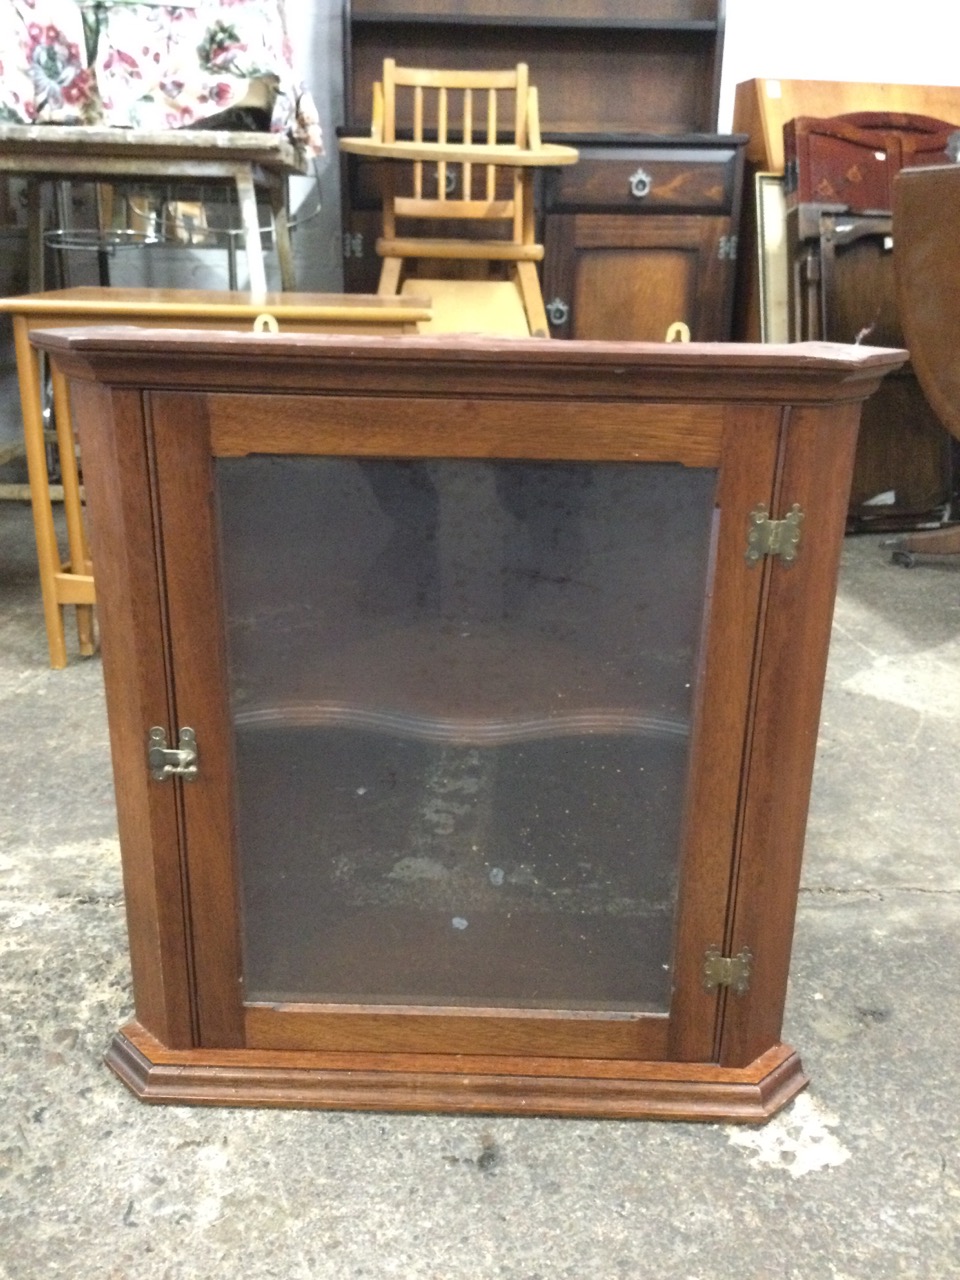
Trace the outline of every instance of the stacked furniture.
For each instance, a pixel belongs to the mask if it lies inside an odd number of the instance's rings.
[[[577,165],[542,171],[534,185],[535,239],[545,247],[540,274],[551,336],[660,341],[674,322],[686,324],[694,340],[722,340],[730,336],[744,138],[716,134],[724,21],[723,0],[565,0],[547,7],[532,0],[348,0],[344,15],[346,111],[345,137],[370,136],[373,89],[387,57],[407,66],[461,69],[505,69],[528,63],[530,82],[538,88],[543,142],[575,147],[581,156]],[[375,249],[382,218],[384,167],[365,157],[344,154],[342,173],[344,276],[347,291],[376,289],[380,265]],[[461,177],[453,166],[445,175],[453,193]]]
[[[758,78],[738,83],[735,91],[733,129],[749,136],[746,149],[746,192],[740,229],[741,251],[739,255],[735,337],[748,341],[761,340],[764,300],[759,259],[765,238],[780,242],[779,227],[767,228],[776,235],[764,237],[761,195],[763,188],[780,186],[779,217],[783,214],[784,126],[796,117],[829,117],[857,112],[914,113],[960,123],[960,88],[953,86],[929,86],[767,78]],[[772,199],[768,205],[776,215],[778,202]],[[784,285],[787,268],[780,263]]]
[[[747,185],[751,196],[744,201],[737,286],[736,337],[749,341],[774,336],[775,340],[818,338],[899,346],[905,343],[896,298],[890,184],[901,163],[944,163],[944,140],[960,123],[960,89],[954,87],[754,78],[736,86],[733,128],[747,132]],[[954,493],[949,436],[921,390],[911,366],[889,379],[865,409],[851,491],[849,528],[898,530],[939,521]],[[802,119],[809,123],[792,128],[791,173],[786,175],[785,126]],[[840,164],[822,164],[834,141],[844,155]],[[868,191],[872,174],[881,176],[880,190]],[[840,117],[844,125],[817,124]],[[927,118],[917,133],[917,118]]]
[[[799,117],[784,126],[786,222],[791,298],[791,338],[904,346],[895,288],[892,224],[892,183],[901,167],[945,163],[952,124],[916,114],[864,112],[826,119]],[[940,518],[952,495],[951,442],[909,366],[889,379],[865,412],[850,497],[851,528],[895,529],[912,527]]]
[[[956,354],[960,348],[960,164],[901,170],[893,184],[893,225],[896,247],[894,260],[898,307],[914,370],[927,399],[954,440],[954,460],[960,456],[960,370]],[[891,540],[894,561],[910,566],[916,555],[960,555],[960,514],[954,504],[951,511],[952,521],[933,531],[909,532]]]

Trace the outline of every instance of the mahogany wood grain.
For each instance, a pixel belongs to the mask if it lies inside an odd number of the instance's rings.
[[[775,1046],[745,1070],[663,1063],[618,1063],[615,1077],[602,1069],[612,1065],[573,1061],[569,1078],[537,1073],[528,1058],[489,1060],[431,1055],[397,1060],[370,1055],[369,1062],[331,1063],[329,1055],[275,1053],[231,1055],[221,1052],[171,1055],[133,1024],[123,1029],[113,1040],[106,1059],[109,1066],[142,1101],[184,1104],[437,1112],[759,1123],[780,1109],[808,1082],[795,1052],[787,1046]]]
[[[113,1068],[144,1100],[547,1114],[763,1120],[806,1082],[797,1056],[779,1041],[831,614],[860,402],[906,353],[815,344],[776,348],[569,343],[275,338],[123,330],[36,335],[68,376],[85,440],[93,447],[94,554],[106,552],[104,642],[139,1024],[119,1034],[107,1058]],[[719,465],[711,565],[706,589],[686,800],[678,923],[669,1014],[486,1007],[242,1004],[231,744],[212,470],[217,445],[313,450],[306,422],[329,414],[321,447],[348,454],[392,417],[391,448],[421,456],[497,456],[516,427],[518,457],[551,444],[556,457],[594,441],[598,459],[674,449],[674,462]],[[174,731],[187,715],[198,733],[202,775],[195,783],[148,783],[143,736],[152,722]],[[750,511],[762,502],[778,517],[798,502],[805,514],[797,562],[745,562]],[[719,995],[703,987],[703,961],[710,945],[728,956],[748,947],[755,958],[749,991]],[[476,428],[439,433],[460,399],[468,401]]]
[[[643,132],[662,133],[706,132],[716,124],[722,42],[722,9],[717,0],[658,0],[640,5],[611,0],[605,4],[565,0],[548,8],[535,4],[451,4],[446,0],[397,7],[393,0],[351,6],[346,22],[345,77],[348,126],[358,134],[365,132],[371,117],[371,86],[379,77],[384,57],[395,56],[402,64],[453,68],[508,67],[521,60],[530,63],[531,80],[540,90],[543,129],[558,134]]]
[[[882,378],[906,359],[906,352],[822,342],[784,344],[585,342],[560,344],[548,341],[412,337],[400,339],[324,335],[212,333],[180,329],[137,333],[129,329],[91,326],[81,332],[50,329],[31,335],[34,345],[55,355],[65,372],[75,378],[108,380],[113,386],[168,389],[170,360],[176,359],[178,387],[220,391],[261,390],[265,384],[278,392],[346,392],[423,394],[424,369],[429,367],[431,392],[473,399],[501,397],[506,384],[519,401],[544,397],[553,400],[615,397],[641,401],[805,403],[860,403],[875,391]],[[497,369],[501,383],[492,386],[490,368]]]
[[[238,1006],[241,972],[238,900],[233,854],[235,844],[232,780],[234,773],[233,736],[226,696],[225,626],[217,557],[211,552],[217,546],[207,408],[203,396],[153,393],[147,399],[148,418],[153,439],[160,544],[162,548],[170,652],[171,714],[167,738],[172,742],[182,724],[194,728],[202,761],[196,780],[153,783],[156,789],[175,788],[182,805],[185,827],[181,835],[186,861],[199,1042],[224,1047],[243,1044],[243,1028]]]
[[[361,1006],[299,1006],[245,1005],[245,1043],[252,1049],[376,1051],[388,1046],[391,1053],[502,1055],[573,1059],[661,1060],[667,1055],[667,1018],[663,1015],[611,1014],[562,1010],[539,1011],[491,1009],[426,1009],[386,1007],[366,1009]]]
[[[382,401],[361,396],[325,398],[322,417],[317,414],[315,400],[291,395],[278,402],[265,396],[218,395],[210,399],[211,447],[216,456],[241,456],[255,452],[368,456],[431,456],[593,459],[654,462],[677,461],[689,466],[715,466],[719,460],[723,413],[719,406],[573,402],[527,403],[518,423],[514,404],[508,400],[405,399],[392,405],[389,415],[384,415]]]
[[[552,6],[550,12],[544,12],[537,0],[352,0],[352,15],[355,20],[388,23],[414,16],[432,19],[437,22],[450,21],[459,22],[510,21],[541,27],[562,27],[568,22],[589,25],[608,22],[626,27],[639,26],[651,22],[709,21],[716,18],[716,0],[633,0],[627,7],[622,0],[564,0]]]
[[[732,264],[722,260],[718,252],[719,237],[730,229],[728,218],[579,214],[548,217],[548,251],[552,236],[567,237],[572,275],[567,295],[573,313],[565,331],[575,338],[592,338],[609,341],[662,342],[671,323],[686,322],[696,342],[722,341],[728,326],[726,277],[732,278]],[[556,293],[551,279],[545,288],[548,299]]]
[[[893,184],[894,268],[898,308],[906,343],[910,349],[912,367],[926,399],[940,421],[956,440],[960,440],[960,376],[956,354],[960,340],[960,309],[957,304],[960,271],[960,229],[958,225],[960,165],[901,170]],[[960,524],[954,523],[940,529],[909,534],[899,544],[903,551],[939,555],[960,555]]]
[[[577,164],[552,174],[549,195],[551,211],[614,211],[641,210],[644,217],[649,213],[700,214],[718,214],[731,211],[736,203],[739,173],[737,148],[718,140],[714,147],[707,149],[674,141],[671,146],[622,146],[617,149],[582,147]],[[638,167],[642,167],[649,181],[649,190],[642,198],[632,194],[631,182]]]
[[[226,1049],[198,1047],[187,1050],[172,1049],[159,1041],[134,1020],[118,1031],[157,1065],[174,1065],[194,1062],[201,1066],[239,1067],[245,1065],[269,1071],[284,1066],[294,1069],[335,1071],[366,1070],[427,1071],[438,1074],[496,1075],[504,1073],[508,1063],[516,1063],[516,1056],[471,1053],[439,1054],[322,1050]],[[522,1054],[525,1071],[529,1076],[579,1076],[586,1079],[622,1078],[636,1080],[648,1077],[666,1082],[699,1079],[714,1082],[728,1078],[731,1070],[714,1063],[692,1064],[655,1060],[544,1056]],[[780,1044],[746,1068],[734,1070],[742,1080],[758,1084],[775,1064],[784,1061],[792,1051]]]
[[[153,784],[146,767],[146,734],[150,726],[169,724],[171,717],[166,660],[166,625],[163,608],[154,517],[150,504],[150,467],[141,397],[134,391],[113,392],[91,384],[75,384],[72,391],[87,468],[86,489],[96,514],[91,522],[92,549],[103,565],[104,598],[101,603],[102,653],[123,871],[132,976],[137,1017],[143,1026],[172,1048],[196,1044],[185,903],[186,890],[175,791]]]
[[[798,503],[804,515],[799,553],[792,564],[770,556],[753,570],[764,576],[764,601],[757,644],[752,732],[744,765],[741,828],[734,879],[731,921],[724,954],[735,955],[747,946],[754,957],[750,989],[741,996],[727,994],[719,1060],[725,1065],[743,1066],[778,1037],[786,988],[823,686],[859,411],[848,405],[837,409],[792,408],[781,438],[772,511],[778,519]]]
[[[960,370],[957,359],[960,325],[960,164],[900,171],[893,183],[894,274],[899,317],[911,356],[911,364],[926,397],[945,428],[960,440]]]
[[[760,502],[770,506],[782,408],[736,406],[727,408],[723,461],[719,477],[711,579],[705,601],[703,649],[695,684],[698,691],[685,825],[678,934],[675,951],[675,999],[672,1007],[670,1057],[682,1061],[708,1060],[715,1056],[719,994],[703,986],[704,944],[722,947],[731,901],[732,870],[740,810],[741,761],[748,747],[752,708],[754,655],[763,576],[744,560],[750,511]]]

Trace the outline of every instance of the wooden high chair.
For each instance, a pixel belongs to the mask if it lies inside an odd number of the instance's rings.
[[[342,149],[355,154],[407,164],[407,176],[396,163],[385,167],[382,235],[375,246],[382,260],[379,295],[405,293],[431,297],[432,317],[421,329],[428,331],[478,331],[509,335],[548,336],[547,322],[536,266],[545,252],[535,238],[532,192],[534,168],[574,163],[578,157],[576,149],[541,142],[536,88],[530,85],[527,64],[503,71],[459,71],[398,67],[393,59],[385,59],[382,82],[374,85],[372,136],[368,139],[341,139]],[[411,258],[458,266],[457,279],[448,279],[435,268],[428,279],[420,275],[401,280]],[[423,222],[441,224],[436,235],[423,235]],[[493,263],[506,269],[506,279],[490,278]],[[397,224],[413,219],[417,223],[405,234]],[[471,223],[475,235],[463,234]]]

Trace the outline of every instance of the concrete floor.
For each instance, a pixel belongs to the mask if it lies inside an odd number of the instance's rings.
[[[109,1036],[130,1012],[123,909],[99,660],[75,657],[62,673],[47,669],[29,510],[0,502],[0,697],[3,709],[0,808],[0,1273],[5,1279],[192,1280],[196,1277],[453,1280],[613,1280],[617,1277],[692,1280],[946,1280],[960,1271],[960,561],[894,568],[872,537],[845,543],[784,1037],[800,1048],[813,1084],[780,1116],[761,1129],[652,1123],[151,1108],[137,1102],[100,1063]]]

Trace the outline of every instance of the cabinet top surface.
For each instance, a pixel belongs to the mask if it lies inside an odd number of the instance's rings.
[[[337,335],[267,334],[179,329],[157,330],[105,325],[34,331],[32,341],[55,356],[71,375],[122,385],[222,391],[321,391],[331,388],[440,395],[461,393],[468,384],[480,393],[502,397],[640,396],[667,399],[860,399],[871,393],[878,379],[905,363],[907,351],[817,342],[791,344],[560,342],[548,339],[500,339],[468,335],[398,338]]]

